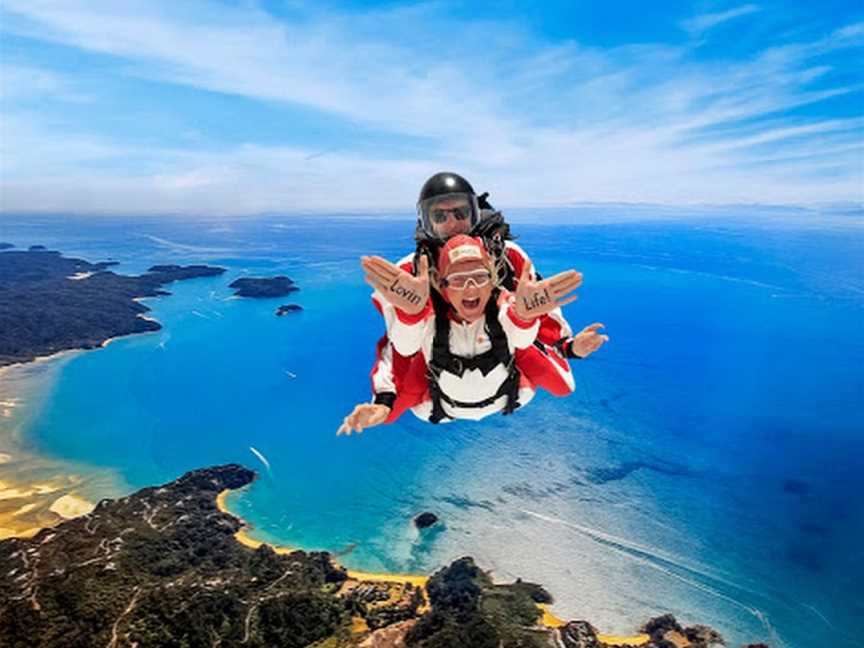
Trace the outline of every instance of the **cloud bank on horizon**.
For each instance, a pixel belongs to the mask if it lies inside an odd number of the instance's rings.
[[[266,1],[209,2],[4,0],[0,10],[2,104],[0,108],[0,209],[7,211],[59,211],[123,213],[249,213],[318,210],[411,209],[424,178],[442,168],[460,172],[504,207],[572,204],[578,202],[649,202],[670,204],[752,202],[789,204],[864,200],[864,17],[858,2],[664,3],[660,7],[636,3],[496,3],[494,10],[443,2],[405,4]]]

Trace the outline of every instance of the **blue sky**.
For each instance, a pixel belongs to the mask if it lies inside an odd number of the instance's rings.
[[[251,1],[125,2],[6,0],[0,6],[2,104],[0,108],[0,209],[121,213],[252,213],[301,210],[412,209],[420,183],[441,168],[461,172],[502,206],[563,205],[582,202],[741,203],[793,204],[864,200],[864,11],[860,2],[543,2],[450,3]]]

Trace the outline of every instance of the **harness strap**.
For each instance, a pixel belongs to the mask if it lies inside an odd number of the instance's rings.
[[[444,371],[462,377],[465,371],[478,370],[485,376],[489,374],[500,362],[494,350],[490,349],[482,354],[470,358],[452,355],[445,360],[444,364],[435,363],[436,374]]]
[[[445,419],[452,418],[443,410],[442,399],[443,394],[438,381],[439,367],[443,366],[450,355],[449,346],[450,321],[448,316],[449,306],[440,294],[433,290],[430,295],[435,315],[435,331],[432,348],[432,357],[428,367],[429,370],[427,374],[432,405],[432,412],[429,419],[431,423],[436,424]]]
[[[427,374],[432,405],[432,412],[429,420],[434,424],[451,417],[444,410],[442,401],[456,407],[477,408],[487,406],[506,394],[507,400],[502,412],[505,416],[518,409],[519,375],[513,356],[510,352],[506,335],[498,318],[498,302],[499,290],[495,289],[492,293],[485,309],[485,327],[492,346],[490,350],[473,358],[465,358],[451,354],[449,337],[451,325],[449,315],[450,306],[440,295],[433,291],[431,296],[435,313],[435,331],[432,347],[432,357],[429,362]],[[465,369],[479,368],[485,377],[497,364],[503,364],[508,370],[508,376],[502,383],[494,396],[475,403],[465,403],[453,400],[442,391],[438,378],[443,370],[462,377]]]
[[[487,398],[480,401],[469,402],[459,401],[451,398],[439,389],[439,397],[445,402],[454,407],[474,409],[486,407],[492,404],[503,396],[508,396],[508,405],[510,398],[512,385],[514,376],[518,378],[518,372],[511,371],[504,382],[502,382],[495,394]],[[514,410],[519,406],[517,402]],[[508,413],[505,407],[505,413]],[[516,382],[518,387],[518,379]]]
[[[508,397],[503,411],[503,415],[509,415],[520,406],[518,401],[520,376],[515,364],[515,360],[509,349],[508,341],[502,325],[498,318],[498,301],[499,291],[495,290],[487,305],[486,322],[487,332],[492,344],[492,349],[499,361],[508,368],[508,376],[499,390]]]

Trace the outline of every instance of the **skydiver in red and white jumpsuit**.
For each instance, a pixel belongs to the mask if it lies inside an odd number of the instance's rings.
[[[463,235],[453,236],[439,252],[436,284],[440,297],[430,296],[429,262],[424,256],[415,276],[378,257],[366,259],[370,280],[376,289],[376,299],[381,305],[392,346],[403,357],[422,356],[428,371],[428,387],[425,396],[412,405],[411,410],[417,417],[434,423],[456,419],[478,420],[496,412],[509,413],[532,400],[536,387],[515,367],[515,353],[534,344],[542,315],[575,298],[567,296],[581,284],[581,275],[573,269],[542,281],[532,281],[526,266],[514,295],[497,286],[495,268],[481,239]],[[352,429],[375,426],[375,421],[364,420],[353,426],[347,420],[339,431],[349,433]],[[363,409],[384,407],[376,404],[359,405]]]
[[[534,388],[542,387],[558,397],[573,393],[574,382],[567,358],[585,358],[609,339],[598,332],[602,324],[591,324],[574,337],[558,306],[538,317],[538,332],[532,344],[515,350],[515,363],[524,380]],[[422,353],[405,354],[398,351],[386,335],[377,344],[376,361],[371,373],[374,402],[370,405],[357,407],[345,420],[348,430],[395,420],[405,411],[429,399],[428,366]],[[443,173],[434,176],[425,184],[418,202],[418,233],[425,233],[439,244],[456,234],[480,230],[491,221],[482,220],[477,197],[467,181],[455,174]],[[494,258],[499,279],[505,276],[513,277],[510,287],[515,290],[523,274],[536,282],[537,276],[526,253],[513,241],[499,237],[494,240],[499,252]],[[400,260],[396,266],[407,273],[416,272],[416,251]],[[379,289],[372,297],[377,309],[385,315],[386,306]],[[368,277],[370,267],[368,259],[364,258],[363,265]]]

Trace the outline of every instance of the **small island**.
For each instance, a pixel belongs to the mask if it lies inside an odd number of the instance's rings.
[[[0,253],[0,366],[32,361],[36,358],[71,349],[90,349],[100,347],[110,338],[161,329],[161,324],[141,316],[151,309],[135,300],[144,297],[153,297],[170,294],[161,287],[174,281],[221,275],[226,269],[202,265],[182,266],[166,265],[154,266],[141,276],[125,276],[106,270],[118,263],[110,261],[94,263],[31,246],[27,251],[6,250]]]
[[[0,242],[0,250],[6,250],[11,249],[15,247],[14,244],[13,244],[6,242]]]
[[[0,634],[13,646],[119,646],[206,645],[267,647],[390,648],[468,648],[610,648],[623,645],[650,648],[707,648],[724,645],[721,635],[706,626],[683,627],[670,614],[650,620],[632,638],[603,635],[585,620],[561,622],[544,609],[553,599],[540,585],[522,581],[498,585],[468,557],[456,560],[430,577],[356,573],[337,565],[329,553],[274,548],[247,538],[243,522],[219,505],[226,491],[247,486],[257,475],[236,463],[190,472],[163,486],[145,488],[121,499],[100,501],[92,512],[40,531],[32,537],[0,540]]]
[[[280,317],[286,314],[294,312],[300,312],[304,309],[300,305],[294,304],[285,304],[279,306],[276,311],[275,315]]]
[[[217,276],[223,274],[226,270],[220,267],[201,265],[190,265],[186,266],[174,265],[154,265],[149,268],[145,276],[149,278],[153,281],[157,281],[162,285],[172,282],[202,277]]]
[[[253,298],[264,298],[281,297],[300,290],[292,279],[282,275],[266,278],[240,278],[232,282],[228,287],[235,288],[235,296]]]

